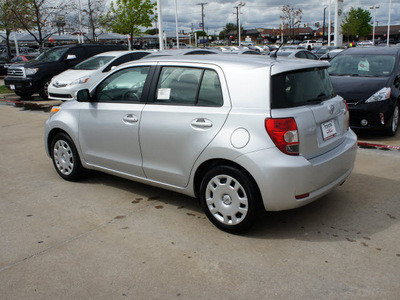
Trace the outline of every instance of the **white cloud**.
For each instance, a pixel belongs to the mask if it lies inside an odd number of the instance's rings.
[[[326,9],[326,22],[328,22],[328,10],[329,0],[293,0],[289,1],[269,0],[244,0],[245,6],[241,8],[240,20],[242,25],[245,29],[249,29],[261,27],[266,28],[279,27],[280,22],[281,8],[284,4],[288,4],[295,8],[299,8],[303,10],[302,22],[313,25],[318,21],[321,25],[323,21],[324,6]],[[187,32],[191,31],[192,25],[195,30],[201,30],[199,24],[201,21],[201,7],[200,3],[207,3],[204,7],[205,22],[205,27],[210,34],[215,32],[217,33],[229,22],[236,24],[236,10],[233,8],[241,1],[217,0],[210,1],[200,0],[177,0],[178,10],[178,28]],[[351,7],[369,10],[369,7],[378,3],[380,7],[376,12],[376,19],[379,25],[388,25],[389,3],[390,0],[382,0],[378,1],[368,0],[344,0],[344,13],[348,12]],[[165,31],[175,32],[175,0],[160,0],[162,5],[163,27]],[[400,0],[392,0],[391,24],[396,25],[400,24]],[[331,0],[332,4],[332,22],[334,13],[335,0]]]

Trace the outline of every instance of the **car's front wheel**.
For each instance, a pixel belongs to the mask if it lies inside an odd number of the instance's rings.
[[[389,136],[393,136],[397,133],[399,125],[400,113],[399,109],[399,105],[396,105],[394,109],[392,118],[390,123],[390,127],[387,129],[387,133]]]
[[[63,133],[58,133],[54,138],[51,145],[51,154],[54,166],[59,175],[63,178],[70,181],[75,181],[79,179],[84,175],[85,171],[82,165],[80,160],[79,155],[74,144],[71,139],[67,134]]]
[[[257,187],[249,176],[233,166],[218,166],[208,171],[203,178],[200,187],[200,192],[199,196],[201,205],[210,221],[219,228],[228,232],[241,232],[248,229],[254,223],[258,206],[259,199],[259,195]]]
[[[39,94],[42,99],[47,100],[48,98],[48,88],[50,84],[51,80],[51,78],[45,78],[40,85]]]

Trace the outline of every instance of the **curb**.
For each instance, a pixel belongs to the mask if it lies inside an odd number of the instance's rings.
[[[363,142],[358,142],[358,144],[359,148],[366,149],[375,149],[387,151],[400,151],[400,146],[396,146],[379,144]]]

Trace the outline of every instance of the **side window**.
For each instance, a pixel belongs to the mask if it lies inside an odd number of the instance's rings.
[[[131,60],[129,54],[126,54],[114,60],[108,67],[103,70],[103,72],[107,72],[110,71],[113,66],[118,66]]]
[[[90,57],[100,53],[104,52],[103,47],[99,46],[87,46],[89,47],[85,47],[86,53],[87,53],[87,57]]]
[[[197,104],[201,106],[222,106],[223,102],[223,98],[222,93],[220,81],[216,72],[212,70],[205,70],[200,90]]]
[[[203,71],[202,69],[179,67],[163,67],[158,81],[155,102],[169,104],[195,105],[199,88],[201,78]]]
[[[155,103],[179,105],[218,106],[222,106],[223,100],[220,82],[217,73],[213,70],[196,68],[176,67],[163,67],[158,81],[155,99]]]
[[[77,60],[79,60],[83,59],[85,54],[83,48],[79,47],[75,48],[73,48],[68,50],[66,54],[67,56],[70,55],[75,55]]]
[[[113,74],[107,78],[97,87],[96,92],[95,99],[99,102],[128,102],[139,103],[142,97],[143,89],[150,67],[135,67],[121,70]]]
[[[294,56],[297,58],[306,58],[306,55],[304,51],[300,51]]]

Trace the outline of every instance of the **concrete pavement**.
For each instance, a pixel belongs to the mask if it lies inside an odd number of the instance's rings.
[[[225,233],[215,228],[205,217],[196,200],[177,194],[100,173],[93,173],[81,182],[73,183],[65,181],[58,176],[44,150],[43,125],[49,114],[39,111],[31,111],[0,103],[0,294],[3,299],[256,299],[396,299],[400,293],[400,238],[400,152],[359,149],[355,170],[346,183],[319,201],[299,209],[267,214],[250,233],[240,236]]]

